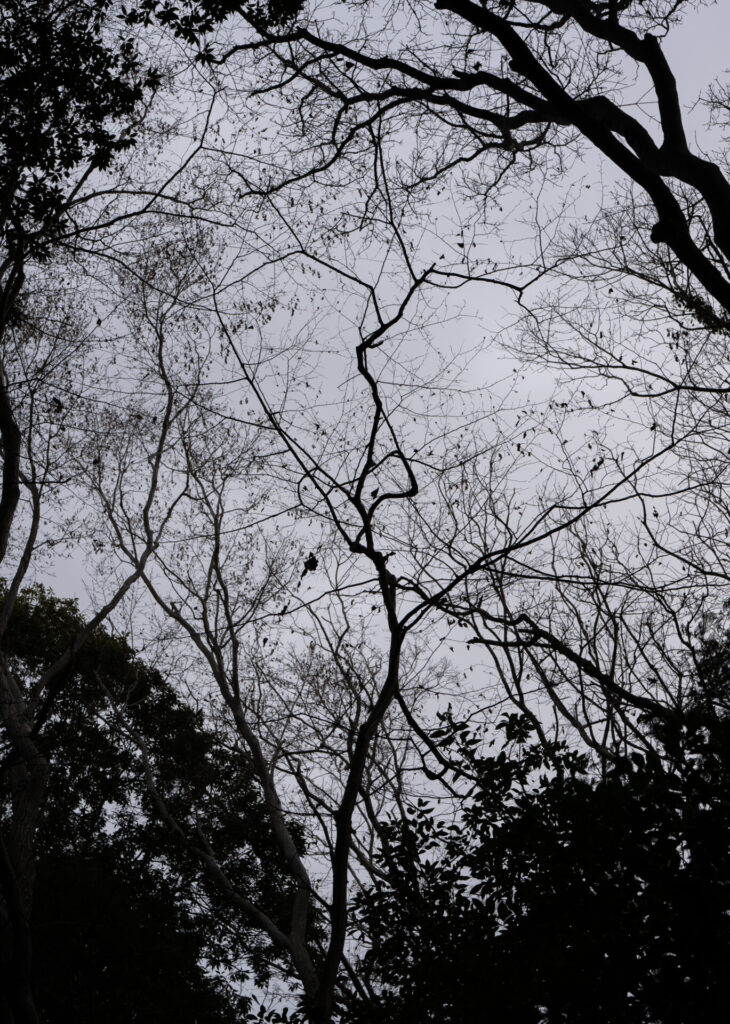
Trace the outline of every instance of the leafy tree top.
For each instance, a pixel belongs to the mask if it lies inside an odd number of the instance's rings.
[[[515,714],[501,722],[502,740],[496,752],[480,753],[481,745],[469,726],[447,720],[436,736],[474,785],[456,821],[445,820],[427,801],[419,801],[406,821],[391,825],[383,853],[386,878],[358,897],[358,922],[370,946],[362,965],[383,996],[379,1019],[396,1024],[483,1020],[488,1011],[494,1018],[533,1024],[601,1021],[643,1024],[718,1019],[714,1007],[727,1004],[730,988],[724,964],[730,947],[730,800],[730,719],[722,707],[727,697],[727,651],[708,650],[683,717],[656,727],[661,747],[655,754],[633,754],[601,768],[562,744],[547,749],[535,740],[529,721]],[[347,1020],[367,1020],[373,1006],[351,1006]]]
[[[121,22],[110,24],[112,0],[2,0],[0,7],[0,230],[11,253],[22,243],[42,252],[63,216],[68,200],[68,178],[78,167],[106,168],[114,156],[133,144],[132,122],[146,88],[156,85],[156,75],[142,66],[132,37],[121,32]]]
[[[221,979],[265,983],[273,970],[287,969],[281,955],[231,911],[224,893],[203,874],[199,862],[155,816],[138,750],[122,723],[129,723],[145,741],[157,787],[176,816],[188,829],[201,829],[236,888],[284,924],[290,911],[290,877],[271,836],[266,806],[248,762],[238,746],[213,728],[202,711],[182,701],[171,682],[137,656],[127,641],[99,627],[57,682],[38,731],[38,743],[51,764],[48,796],[38,837],[38,877],[34,907],[35,964],[37,1001],[49,1022],[105,1020],[229,1024],[242,1019],[249,1000],[239,999]],[[21,592],[5,637],[5,655],[26,693],[84,625],[76,603],[56,597],[41,585]],[[7,774],[0,779],[0,829],[11,811]],[[13,753],[6,751],[2,767],[13,770]]]

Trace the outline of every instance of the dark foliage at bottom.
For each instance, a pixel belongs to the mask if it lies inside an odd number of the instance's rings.
[[[728,1019],[730,1000],[730,728],[727,650],[709,647],[689,704],[676,720],[646,725],[655,736],[656,752],[632,755],[599,768],[563,745],[547,750],[535,741],[528,721],[515,715],[502,721],[502,749],[486,757],[474,754],[477,744],[467,728],[448,720],[436,736],[475,780],[465,808],[451,825],[424,800],[413,808],[408,823],[391,827],[384,862],[388,878],[359,899],[358,920],[371,947],[363,964],[375,989],[383,994],[376,1018],[384,1024],[497,1022],[508,1024],[710,1024]],[[362,1003],[350,1007],[349,1021],[373,1021],[373,1006]]]
[[[245,753],[177,694],[171,682],[140,660],[124,640],[98,629],[74,659],[50,696],[38,741],[50,763],[50,781],[35,846],[37,858],[32,917],[34,998],[42,1024],[234,1024],[245,1019],[249,1001],[236,993],[243,978],[265,982],[272,969],[288,970],[288,963],[261,934],[244,922],[190,851],[154,813],[138,748],[125,727],[126,722],[145,740],[156,785],[177,821],[193,836],[199,822],[238,891],[255,900],[284,927],[290,912],[289,875],[271,836],[267,810]],[[27,690],[84,624],[74,603],[56,598],[40,586],[21,594],[6,637],[7,658]],[[12,814],[14,760],[8,751],[0,775],[0,836],[4,835]]]

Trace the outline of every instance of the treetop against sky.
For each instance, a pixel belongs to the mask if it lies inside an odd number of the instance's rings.
[[[16,1024],[35,1024],[32,899],[57,823],[62,774],[84,769],[56,737],[69,700],[83,701],[103,727],[104,749],[130,760],[162,864],[184,862],[191,889],[177,909],[194,921],[193,897],[204,899],[244,962],[273,964],[312,1024],[377,1012],[389,962],[364,953],[379,931],[352,907],[385,904],[435,859],[434,902],[448,900],[452,864],[489,865],[501,820],[498,800],[481,819],[473,801],[502,799],[518,834],[546,802],[545,843],[575,852],[583,841],[570,815],[614,796],[639,809],[648,791],[670,792],[683,813],[660,820],[647,862],[672,876],[688,838],[676,824],[700,793],[725,776],[714,741],[724,731],[728,540],[730,235],[726,146],[728,89],[709,67],[726,9],[689,3],[576,0],[268,5],[147,2],[138,7],[41,1],[3,6],[2,209],[0,407],[3,471],[0,499],[0,702],[6,794],[0,834],[0,953],[16,980],[0,1009]],[[94,652],[102,630],[123,635],[133,664],[149,669],[221,753],[228,777],[216,780],[181,756],[177,778],[140,722],[133,688],[118,693]],[[10,642],[31,581],[51,573],[84,590],[87,616],[65,606],[49,659],[18,661]],[[278,866],[272,877],[234,840],[255,804],[257,825]],[[469,894],[448,907],[447,930],[503,912]],[[629,873],[620,886],[631,916],[651,889]],[[633,811],[606,819],[623,847]],[[244,808],[225,797],[240,767]],[[504,757],[488,755],[502,714]],[[183,800],[187,784],[205,789],[200,805]],[[653,936],[638,945],[649,959],[663,950]],[[506,859],[518,849],[500,832]]]

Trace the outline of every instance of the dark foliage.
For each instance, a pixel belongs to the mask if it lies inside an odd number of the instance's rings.
[[[193,1024],[231,1024],[242,1019],[234,999],[221,986],[205,975],[199,963],[204,950],[199,924],[184,908],[174,884],[154,876],[148,865],[121,862],[111,848],[88,855],[44,856],[36,883],[34,925],[37,1002],[41,1019],[49,1022],[106,1021],[122,1024],[129,1022],[189,1022]]]
[[[205,35],[234,14],[239,14],[263,32],[285,25],[295,19],[303,7],[303,0],[248,0],[162,0],[139,0],[125,9],[125,19],[130,24],[150,24],[153,20],[172,29],[177,36],[198,48],[198,59],[203,61],[212,59],[212,53],[204,40]]]
[[[147,744],[158,788],[179,820],[192,830],[198,822],[240,892],[254,898],[283,924],[288,914],[287,875],[271,839],[267,814],[245,757],[208,727],[200,713],[183,703],[168,682],[138,659],[126,642],[98,629],[78,655],[54,692],[39,738],[52,766],[49,795],[37,841],[38,866],[33,918],[35,994],[41,1018],[51,1024],[82,1022],[225,1024],[243,1019],[246,1004],[208,974],[203,964],[233,978],[239,976],[242,955],[261,981],[277,958],[257,933],[238,922],[217,885],[208,884],[199,863],[154,816],[136,746],[124,735],[104,688]],[[14,669],[27,686],[59,655],[82,624],[75,603],[57,599],[38,586],[20,596],[5,643]]]
[[[475,755],[476,741],[467,728],[448,721],[437,737],[477,780],[458,821],[445,823],[421,800],[405,826],[392,827],[384,861],[389,878],[360,898],[357,916],[371,946],[363,966],[384,997],[377,1019],[392,1024],[415,1024],[482,1021],[642,1024],[684,1024],[725,1020],[730,999],[727,965],[730,948],[730,734],[727,650],[709,647],[686,715],[659,729],[660,754],[631,756],[598,773],[585,758],[561,746],[548,751],[533,741],[529,724],[517,715],[502,721],[502,749],[486,757]],[[350,1012],[352,1022],[372,1019],[373,1007],[361,1005]]]
[[[120,33],[121,22],[106,24],[112,0],[0,0],[0,229],[10,254],[21,245],[42,253],[66,211],[69,174],[81,165],[105,168],[115,154],[133,144],[133,133],[128,129],[145,88],[155,84],[155,76],[141,67],[132,40]]]

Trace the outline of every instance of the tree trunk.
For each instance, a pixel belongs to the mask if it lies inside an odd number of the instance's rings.
[[[5,839],[0,837],[0,883],[2,887],[0,901],[0,1024],[38,1024],[39,1020],[34,1001],[32,987],[32,947],[30,913],[31,907],[30,901],[23,899],[23,889],[32,893],[32,880],[35,873],[35,864],[26,865],[25,885],[19,885]]]
[[[2,998],[0,1024],[7,1020],[13,1024],[39,1024],[32,991],[32,953],[31,914],[36,871],[35,852],[35,837],[48,784],[49,772],[48,760],[34,741],[24,720],[22,702],[8,700],[8,686],[3,686],[2,710],[7,731],[13,742],[12,763],[6,767],[5,780],[10,801],[9,821],[0,840],[0,954]],[[5,684],[11,681],[6,677],[0,681]]]

